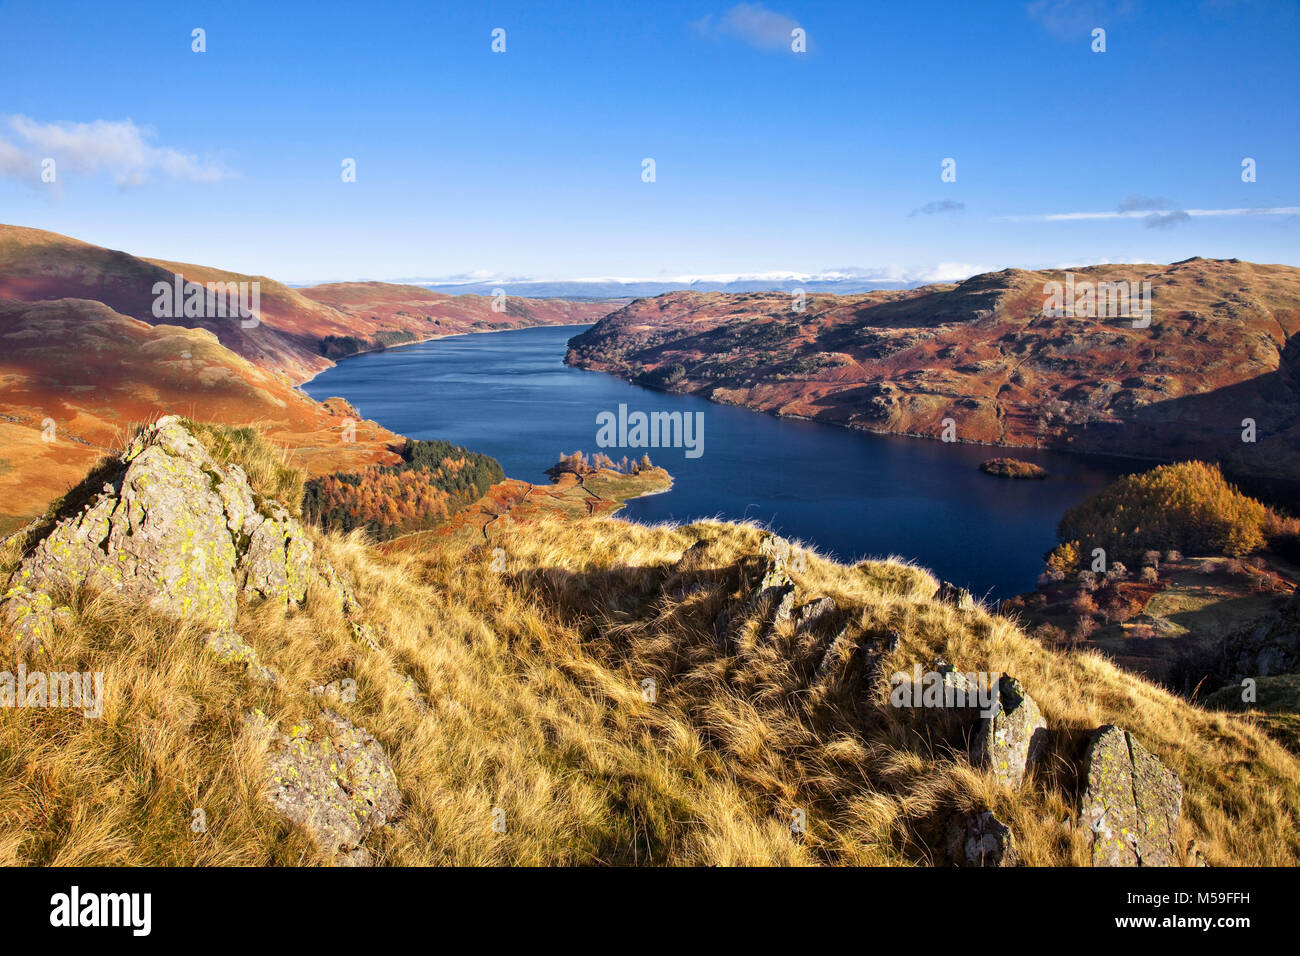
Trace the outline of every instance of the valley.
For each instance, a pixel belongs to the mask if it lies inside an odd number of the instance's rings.
[[[268,279],[206,267],[142,258],[34,229],[0,225],[0,534],[8,533],[37,514],[72,484],[133,425],[176,410],[210,422],[258,425],[312,475],[396,462],[402,437],[364,419],[344,401],[314,401],[296,388],[343,355],[473,331],[592,320],[607,311],[605,304],[507,299],[504,313],[493,312],[488,298],[431,293],[418,287],[359,282],[299,290]],[[179,276],[192,283],[257,283],[261,309],[254,324],[231,315],[155,317],[156,283],[171,287]]]

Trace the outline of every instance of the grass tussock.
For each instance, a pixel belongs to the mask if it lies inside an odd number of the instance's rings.
[[[185,425],[202,444],[217,463],[223,465],[238,464],[245,472],[252,490],[263,497],[282,502],[294,515],[301,515],[306,478],[302,470],[294,466],[287,448],[275,445],[255,426],[234,426],[185,420]]]
[[[740,619],[730,645],[719,642],[713,622],[742,595],[763,534],[759,527],[709,522],[679,528],[637,526],[604,517],[510,528],[485,548],[445,544],[417,553],[383,554],[358,534],[314,532],[317,554],[350,579],[375,644],[359,640],[334,591],[315,577],[302,608],[241,607],[237,631],[282,678],[271,687],[212,657],[195,626],[152,617],[107,595],[70,595],[71,616],[58,624],[49,669],[104,671],[107,703],[99,719],[66,710],[0,709],[0,864],[290,864],[324,862],[306,835],[276,815],[263,798],[268,741],[244,723],[253,707],[286,726],[319,713],[310,688],[347,677],[356,681],[356,699],[329,704],[380,739],[406,798],[399,816],[369,842],[380,864],[912,865],[935,862],[943,821],[954,811],[989,807],[1011,828],[1023,859],[1033,865],[1087,864],[1088,834],[1075,823],[1079,764],[1088,731],[1107,722],[1125,726],[1182,779],[1186,791],[1181,838],[1216,865],[1300,864],[1300,760],[1237,715],[1204,711],[1092,654],[1063,654],[1045,648],[984,608],[935,602],[936,581],[925,571],[894,560],[842,566],[807,551],[791,569],[802,601],[831,596],[851,642],[875,646],[887,635],[898,639],[875,671],[850,664],[819,677],[821,652],[787,622],[771,631]],[[1050,756],[1017,792],[970,765],[960,732],[888,703],[888,675],[937,656],[964,670],[1002,671],[1018,676],[1050,722]],[[687,547],[710,541],[690,579],[673,570]]]

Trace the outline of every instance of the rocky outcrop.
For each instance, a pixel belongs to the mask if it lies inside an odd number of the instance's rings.
[[[227,629],[235,623],[238,596],[297,604],[304,596],[314,548],[303,529],[281,504],[256,496],[239,465],[218,465],[177,416],[167,416],[139,431],[114,466],[95,474],[102,487],[89,491],[78,511],[58,516],[49,532],[37,542],[13,575],[0,607],[0,621],[31,645],[52,639],[55,597],[82,587],[111,592],[154,611]]]
[[[993,714],[981,716],[972,741],[972,761],[977,766],[991,769],[999,782],[1013,788],[1021,785],[1028,769],[1044,754],[1047,743],[1047,724],[1037,705],[1015,678],[1003,674],[999,680],[998,696]]]
[[[764,533],[759,546],[756,582],[752,564],[745,562],[741,574],[741,594],[739,599],[722,607],[714,618],[713,629],[718,646],[726,654],[739,648],[738,639],[749,622],[756,623],[758,637],[770,635],[775,627],[792,619],[796,600],[796,587],[789,574],[789,563],[793,550],[791,543],[771,533]],[[679,583],[689,578],[697,566],[707,559],[707,545],[701,547],[698,543],[686,551],[674,567],[674,573],[668,583]]]
[[[970,591],[946,581],[941,581],[935,593],[934,599],[942,603],[950,604],[960,609],[969,610],[975,606],[976,602]]]
[[[950,819],[946,832],[943,847],[949,864],[962,867],[992,867],[1013,866],[1019,861],[1010,829],[989,811],[976,813],[960,814]]]
[[[1095,731],[1086,755],[1087,782],[1080,811],[1080,822],[1092,830],[1091,856],[1093,866],[1170,866],[1178,864],[1177,838],[1183,791],[1179,778],[1126,731],[1113,725],[1106,725]]]
[[[814,632],[823,626],[825,622],[831,619],[838,609],[834,600],[829,597],[823,597],[802,605],[795,610],[794,615],[796,633]]]
[[[156,612],[211,626],[204,645],[219,661],[242,670],[251,681],[282,688],[283,680],[234,629],[240,599],[295,604],[304,600],[310,574],[315,573],[327,594],[333,594],[358,641],[378,649],[374,628],[357,615],[360,609],[351,580],[324,561],[312,572],[313,546],[302,526],[282,504],[257,496],[239,465],[219,465],[179,418],[171,415],[139,431],[117,462],[97,471],[94,485],[70,496],[80,503],[51,522],[16,570],[0,608],[0,621],[31,650],[48,646],[61,610],[54,601],[79,588],[111,591]],[[258,713],[249,722],[276,738],[276,751],[268,763],[270,803],[286,818],[305,827],[329,858],[342,865],[369,862],[362,840],[389,820],[402,801],[389,759],[375,738],[333,711],[325,710],[317,728],[306,722],[281,735]],[[316,696],[348,701],[338,681]]]
[[[899,634],[891,631],[861,632],[843,625],[831,640],[827,641],[816,670],[813,681],[814,689],[821,692],[840,688],[852,692],[869,692],[880,676],[882,659],[896,650],[900,642]]]
[[[363,865],[370,862],[370,854],[360,845],[374,830],[387,824],[400,807],[403,799],[386,752],[374,737],[331,710],[325,709],[318,729],[308,722],[293,726],[287,734],[281,733],[260,713],[251,714],[248,722],[257,729],[272,736],[276,751],[267,763],[272,805],[287,818],[305,828],[319,848],[338,865]]]
[[[748,610],[766,614],[770,624],[774,625],[790,620],[795,601],[795,585],[788,572],[788,565],[792,552],[792,547],[789,542],[775,535],[766,535],[760,545],[760,555],[764,561],[761,578],[754,590],[748,605]]]

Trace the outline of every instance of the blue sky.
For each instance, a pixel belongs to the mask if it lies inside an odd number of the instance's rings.
[[[359,278],[666,276],[845,270],[918,279],[947,278],[987,269],[1116,261],[1170,261],[1195,255],[1300,264],[1296,214],[1227,215],[1222,210],[1300,207],[1300,6],[1293,2],[1098,2],[1047,0],[1029,3],[813,2],[319,3],[64,3],[0,2],[0,222],[45,228],[134,253],[210,264],[297,282]],[[793,25],[806,31],[808,52],[792,53],[787,35]],[[55,158],[57,182],[40,182],[40,160]],[[1091,52],[1093,27],[1106,29],[1106,53]],[[357,182],[340,181],[344,158],[357,160]],[[506,30],[506,53],[491,52],[491,30]],[[941,161],[956,159],[956,182],[941,183]],[[194,27],[206,29],[207,52],[191,52]],[[1241,182],[1244,157],[1257,162],[1257,182]],[[656,160],[656,182],[641,181],[646,157]],[[1103,213],[1112,218],[1044,219],[1072,213]]]

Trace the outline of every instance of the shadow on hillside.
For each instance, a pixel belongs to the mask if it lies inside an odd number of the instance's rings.
[[[898,642],[892,629],[863,615],[858,607],[838,608],[818,621],[816,632],[798,631],[799,609],[817,602],[815,595],[801,595],[789,622],[769,624],[771,607],[751,597],[762,567],[756,557],[717,567],[682,567],[684,561],[579,572],[549,566],[510,574],[510,585],[578,631],[584,653],[635,687],[647,677],[655,682],[658,704],[636,718],[654,733],[676,738],[667,728],[685,724],[699,740],[707,757],[674,771],[726,773],[755,805],[760,818],[786,819],[795,803],[804,809],[810,822],[804,842],[817,858],[829,864],[851,860],[854,850],[842,844],[843,833],[860,825],[854,815],[863,802],[887,797],[899,814],[889,836],[894,854],[921,865],[948,865],[946,839],[953,822],[978,809],[973,796],[960,790],[958,766],[967,761],[977,711],[891,707],[889,690]],[[1025,788],[1061,793],[1075,805],[1082,785],[1079,769],[1089,736],[1085,730],[1051,728],[1045,758]],[[761,721],[764,743],[756,753],[737,743],[737,729]],[[655,836],[641,834],[640,852],[659,855],[676,837],[666,831]],[[589,689],[597,697],[608,694],[598,680]],[[606,850],[615,856],[628,850],[613,843]]]

